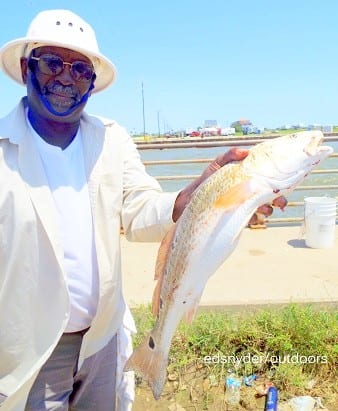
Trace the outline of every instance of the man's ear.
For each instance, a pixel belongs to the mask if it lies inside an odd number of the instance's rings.
[[[28,61],[26,57],[21,57],[20,61],[21,71],[22,79],[25,85],[27,82],[27,75],[28,65]]]

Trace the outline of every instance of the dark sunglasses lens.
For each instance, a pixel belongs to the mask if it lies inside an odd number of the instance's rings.
[[[83,62],[78,61],[80,62],[73,62],[72,65],[72,75],[75,80],[80,81],[88,81],[92,79],[94,72],[93,68],[88,64]]]
[[[38,66],[41,72],[45,74],[53,75],[57,75],[61,73],[63,69],[63,60],[57,56],[45,55],[46,56],[41,56],[38,62]]]

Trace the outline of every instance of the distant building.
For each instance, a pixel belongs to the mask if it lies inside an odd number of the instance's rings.
[[[325,133],[332,133],[333,131],[333,125],[324,125],[316,124],[312,124],[308,126],[308,130],[320,130]]]
[[[218,127],[218,123],[217,120],[205,120],[204,123],[204,128],[207,128]]]
[[[264,133],[265,128],[264,127],[260,127],[251,125],[244,125],[243,124],[242,129],[244,135],[251,134],[260,134]]]
[[[235,128],[236,131],[239,132],[243,131],[243,127],[248,127],[252,126],[252,122],[250,120],[246,119],[241,119],[236,121],[231,124],[231,127]]]
[[[241,128],[244,135],[245,135],[249,134],[254,133],[254,127],[250,125],[242,125]]]
[[[232,127],[234,127],[238,125],[239,126],[248,126],[252,125],[252,122],[248,119],[243,119],[245,118],[238,120],[232,123]]]
[[[292,125],[292,128],[295,129],[305,129],[306,127],[304,123],[300,123]]]
[[[288,124],[285,124],[281,126],[280,129],[283,130],[289,130],[293,127],[292,126]]]
[[[257,134],[263,134],[265,130],[265,128],[260,126],[255,126],[254,129],[254,133]]]
[[[321,127],[323,128],[322,129],[323,133],[332,133],[333,131],[333,125],[325,125]]]
[[[201,134],[201,136],[216,136],[221,134],[221,129],[217,127],[205,127],[200,130]]]
[[[309,124],[307,128],[309,130],[319,130],[323,132],[324,133],[333,133],[333,125],[331,124],[327,124],[323,125],[319,124]]]
[[[308,130],[321,130],[322,128],[323,127],[319,124],[311,124],[308,126]]]
[[[225,136],[230,135],[234,135],[236,130],[235,129],[234,127],[228,127],[224,128],[221,128],[221,130],[220,135]]]

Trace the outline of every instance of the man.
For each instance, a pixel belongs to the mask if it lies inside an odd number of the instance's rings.
[[[49,10],[38,14],[29,27],[26,37],[6,43],[0,51],[0,64],[5,73],[17,82],[26,86],[27,94],[10,114],[0,121],[0,342],[0,405],[2,410],[83,410],[114,411],[117,391],[119,409],[128,409],[131,399],[118,394],[123,389],[122,370],[133,324],[121,292],[120,246],[119,242],[121,222],[128,240],[136,241],[159,241],[181,214],[196,187],[215,170],[230,161],[244,159],[246,151],[233,149],[218,157],[197,180],[179,193],[164,193],[156,181],[146,173],[132,139],[116,122],[103,120],[85,113],[84,109],[89,97],[111,85],[116,77],[116,69],[109,59],[100,53],[93,29],[78,16],[67,10]],[[271,207],[263,206],[261,212],[271,214]]]

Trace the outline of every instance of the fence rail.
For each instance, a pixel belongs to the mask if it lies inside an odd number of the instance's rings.
[[[137,145],[139,150],[152,149],[156,149],[160,150],[170,148],[214,147],[251,146],[267,139],[265,138],[248,138],[244,140],[231,139],[219,141],[193,141],[185,142],[177,141],[173,142],[139,143]],[[310,174],[317,175],[321,175],[325,174],[332,175],[337,175],[337,184],[325,184],[303,185],[296,187],[295,191],[307,191],[312,192],[315,197],[319,191],[325,191],[326,194],[333,190],[338,191],[338,168],[329,168],[327,169],[316,169]],[[187,159],[165,160],[143,161],[144,165],[148,168],[155,166],[178,166],[184,164],[209,164],[214,158],[203,158],[201,159]],[[286,215],[286,217],[271,217],[266,219],[266,224],[282,224],[299,223],[303,221],[303,218],[297,217],[291,217]],[[188,181],[196,178],[200,175],[193,174],[185,175],[178,174],[176,175],[158,175],[154,177],[159,181],[178,181],[183,180]],[[289,201],[288,207],[304,207],[304,201]],[[323,141],[330,142],[338,142],[338,136],[326,136]],[[338,152],[334,152],[329,158],[338,158]]]
[[[278,134],[274,136],[258,137],[259,136],[238,139],[233,137],[225,138],[220,138],[190,139],[186,142],[184,138],[174,139],[162,139],[151,141],[146,142],[140,141],[136,141],[137,146],[140,150],[153,149],[164,149],[187,148],[200,148],[219,147],[242,146],[240,147],[250,146],[273,138],[280,137]],[[338,133],[332,133],[332,135],[325,134],[324,138],[324,142],[338,142]]]

